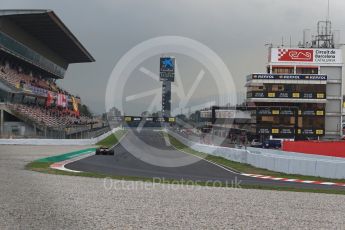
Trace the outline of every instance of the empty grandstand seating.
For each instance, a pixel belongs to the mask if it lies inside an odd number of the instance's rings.
[[[33,122],[38,124],[42,124],[48,127],[54,128],[65,127],[94,124],[93,120],[85,116],[77,117],[70,114],[66,111],[59,111],[57,110],[44,108],[36,105],[14,104],[7,103],[7,107],[16,114],[26,117]]]
[[[43,89],[51,91],[55,93],[62,93],[67,95],[71,95],[66,91],[64,90],[60,87],[51,79],[47,78],[47,79],[39,77],[32,76],[16,69],[13,69],[7,66],[0,65],[0,80],[2,80],[13,87],[17,88],[20,86],[24,86],[24,85],[37,87]]]
[[[7,102],[7,108],[17,115],[27,119],[34,123],[42,125],[51,128],[65,128],[75,126],[86,126],[94,123],[92,119],[84,116],[78,116],[67,107],[66,108],[50,107],[46,107],[37,103],[25,103],[25,99],[20,102]],[[24,95],[27,94],[31,95],[35,97],[35,95],[40,96],[37,90],[31,90],[34,89],[40,89],[46,97],[48,91],[53,92],[56,96],[59,92],[65,95],[70,95],[69,93],[57,86],[54,80],[50,78],[43,78],[38,75],[26,74],[20,67],[10,65],[12,64],[2,62],[0,65],[0,80],[8,85],[23,91]],[[27,89],[31,89],[28,93]]]

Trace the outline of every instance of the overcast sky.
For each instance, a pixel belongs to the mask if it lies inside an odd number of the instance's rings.
[[[70,65],[64,80],[60,84],[72,93],[80,95],[84,103],[88,104],[95,113],[103,112],[105,108],[104,102],[106,85],[109,77],[115,65],[126,52],[139,43],[158,36],[171,35],[184,36],[198,41],[209,47],[220,56],[232,74],[238,91],[244,92],[245,76],[253,72],[264,72],[267,59],[267,50],[264,43],[280,44],[283,36],[287,46],[291,35],[293,45],[302,39],[302,29],[309,28],[315,31],[317,21],[326,19],[327,12],[327,0],[181,0],[168,1],[162,0],[29,0],[1,0],[2,9],[52,9],[96,59],[96,63],[76,64]],[[335,29],[340,30],[341,42],[345,42],[345,0],[331,0],[331,20]],[[195,64],[179,69],[187,80],[186,84],[193,81],[199,70],[193,70]],[[126,85],[129,91],[138,92],[147,81],[140,82],[140,78],[136,84]],[[145,109],[138,102],[137,107],[129,109],[128,113],[137,113]],[[211,95],[201,95],[206,90],[201,90],[194,99],[200,98]],[[148,64],[147,68],[157,73],[153,66]],[[207,82],[200,89],[207,89]]]

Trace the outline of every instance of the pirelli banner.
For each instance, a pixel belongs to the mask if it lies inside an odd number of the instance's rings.
[[[291,137],[295,135],[295,130],[294,128],[286,127],[257,127],[256,129],[256,133],[260,135],[273,135],[286,136]]]
[[[261,107],[257,108],[256,113],[257,116],[296,116],[294,115],[303,116],[325,116],[325,110],[321,109],[315,109],[297,110],[296,108],[292,108],[286,107],[287,108],[282,107],[278,108],[273,107],[265,108],[259,108]]]
[[[294,128],[286,127],[257,127],[256,129],[256,133],[260,135],[272,135],[284,137],[293,137],[295,134],[295,130]],[[297,129],[297,131],[296,135],[309,136],[320,136],[324,135],[324,129],[307,128],[303,128],[301,129]]]
[[[298,113],[299,116],[325,116],[325,110],[321,109],[317,110],[312,110],[312,109],[310,110],[299,110]]]
[[[129,116],[125,116],[123,120],[128,123],[129,122],[165,122],[172,123],[176,122],[176,118],[174,117],[143,117]]]
[[[316,49],[298,48],[294,49],[290,48],[271,48],[271,52],[269,54],[269,61],[272,62],[281,63],[285,62],[303,63],[326,64],[337,64],[342,65],[342,53],[341,49]]]
[[[324,135],[324,129],[311,129],[305,128],[303,129],[298,129],[297,131],[297,135],[304,135],[308,136],[309,135],[320,136]]]
[[[257,116],[265,116],[278,115],[285,116],[283,115],[289,116],[293,116],[297,113],[297,109],[291,108],[277,108],[272,107],[268,108],[257,108],[256,113]]]
[[[248,92],[247,94],[247,98],[282,98],[301,99],[326,99],[326,93],[322,92],[314,93],[316,92],[276,92],[258,91],[254,91],[252,92]]]

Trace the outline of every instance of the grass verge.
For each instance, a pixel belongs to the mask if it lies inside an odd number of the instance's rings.
[[[104,139],[95,144],[99,146],[104,146],[109,148],[113,146],[118,143],[119,140],[126,134],[126,130],[120,130],[115,133],[110,135]]]

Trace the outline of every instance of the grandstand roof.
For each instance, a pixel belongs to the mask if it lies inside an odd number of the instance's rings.
[[[74,63],[91,62],[96,61],[91,55],[52,10],[0,10],[0,17],[4,17],[7,18],[15,23],[19,26],[25,31],[30,34],[43,43],[56,53],[66,60],[69,63]]]

